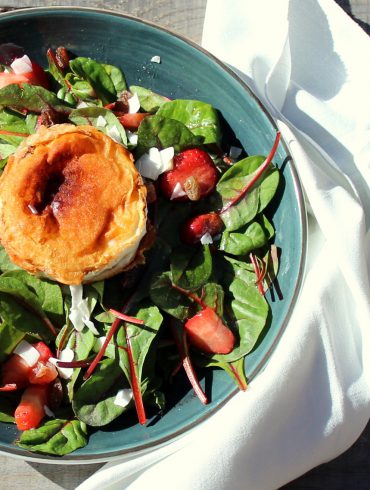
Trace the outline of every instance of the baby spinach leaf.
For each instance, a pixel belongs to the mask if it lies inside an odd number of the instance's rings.
[[[14,154],[18,147],[7,143],[3,143],[0,139],[0,159],[3,160],[7,160],[10,155]]]
[[[182,288],[188,290],[197,290],[207,283],[212,273],[212,257],[208,245],[201,247],[180,247],[174,251],[171,257],[171,271],[173,283]]]
[[[0,285],[2,278],[13,278],[23,283],[30,291],[36,295],[38,304],[43,311],[54,319],[61,321],[62,319],[64,309],[63,306],[63,299],[60,287],[57,283],[45,279],[41,279],[22,270],[12,270],[14,271],[9,271],[3,274],[0,279]]]
[[[113,65],[106,64],[102,64],[102,65],[110,78],[114,86],[117,97],[124,91],[127,90],[127,86],[124,74],[123,73],[119,68]]]
[[[253,220],[257,214],[265,208],[275,194],[279,180],[279,171],[273,167],[266,171],[258,182],[250,189],[246,195],[220,215],[228,231],[233,231]],[[224,206],[237,197],[252,179],[255,171],[262,163],[266,159],[262,156],[250,156],[236,163],[228,170],[224,174],[219,181],[216,188],[222,200]]]
[[[72,85],[72,89],[78,88],[79,79],[86,84],[86,82],[91,86],[95,94],[102,102],[105,105],[116,100],[117,96],[115,85],[103,65],[90,58],[82,57],[78,57],[70,61],[70,67],[72,71],[77,77]]]
[[[233,255],[243,255],[247,254],[253,250],[261,247],[266,244],[268,239],[262,226],[257,222],[255,221],[250,223],[243,232],[231,232],[227,231],[223,232],[220,245],[220,249]]]
[[[167,313],[176,318],[183,321],[187,319],[192,305],[191,301],[183,294],[176,290],[172,286],[172,276],[170,272],[166,272],[154,278],[151,284],[150,291],[150,297],[154,304]]]
[[[202,301],[207,305],[215,310],[217,314],[221,317],[223,316],[223,312],[224,292],[222,286],[216,283],[207,283],[202,290],[203,295],[202,296]]]
[[[141,108],[146,112],[155,113],[161,105],[168,101],[168,99],[143,87],[137,86],[130,86],[130,91],[134,94],[136,93],[139,99]]]
[[[111,131],[114,127],[117,132],[123,145],[127,145],[127,138],[125,130],[115,115],[110,110],[99,107],[92,106],[79,109],[74,109],[69,116],[70,121],[77,125],[91,125],[97,128],[109,136]],[[99,125],[99,117],[104,118],[106,125]]]
[[[11,354],[16,346],[25,336],[27,333],[16,328],[12,325],[4,321],[0,325],[0,362],[3,362],[9,354]]]
[[[42,87],[24,83],[21,87],[16,84],[6,86],[0,89],[0,106],[10,107],[20,110],[26,109],[40,114],[42,110],[51,108],[63,114],[68,114],[73,109],[61,100],[52,92]]]
[[[203,362],[200,363],[205,367],[214,367],[223,369],[231,378],[236,384],[238,388],[245,391],[247,388],[247,380],[245,372],[245,366],[244,357],[239,359],[232,362],[225,362],[222,360],[213,358],[207,361],[203,364]]]
[[[36,429],[31,429],[23,432],[18,443],[18,446],[29,451],[60,456],[66,455],[73,451],[86,445],[88,440],[87,435],[87,428],[84,422],[75,419],[71,420],[59,419],[53,419],[47,421],[40,427]]]
[[[11,132],[29,134],[29,129],[26,122],[26,118],[22,115],[12,111],[8,109],[4,109],[0,111],[0,130],[10,131]]]
[[[25,333],[24,335],[29,334],[39,338],[52,339],[50,331],[41,318],[41,316],[18,302],[13,295],[0,293],[0,316],[2,320],[12,327],[14,327],[17,331]]]
[[[176,120],[184,124],[194,135],[201,136],[203,140],[203,144],[210,144],[214,143],[219,145],[221,137],[220,125],[217,113],[214,107],[207,103],[195,100],[183,100],[179,99],[177,100],[169,101],[160,106],[157,112],[158,116],[162,116],[171,119]]]
[[[117,360],[106,358],[99,363],[93,375],[84,382],[75,393],[72,403],[72,407],[76,416],[82,421],[91,426],[98,427],[106,425],[123,413],[127,408],[115,404],[114,401],[119,389],[130,387]]]
[[[138,135],[137,155],[141,155],[149,151],[150,148],[155,147],[161,150],[162,149],[173,146],[176,152],[182,151],[187,148],[201,145],[203,141],[203,137],[194,135],[182,122],[155,114],[157,115],[146,117],[139,126]]]
[[[159,310],[156,306],[151,306],[145,305],[137,305],[129,311],[131,315],[144,321],[144,325],[136,325],[127,323],[125,327],[129,338],[136,369],[136,375],[140,384],[141,381],[144,363],[150,347],[158,332],[163,320],[163,318]],[[120,366],[129,380],[131,379],[129,358],[126,349],[119,349]],[[121,346],[126,345],[126,337],[124,328],[121,328],[117,335],[117,344]]]

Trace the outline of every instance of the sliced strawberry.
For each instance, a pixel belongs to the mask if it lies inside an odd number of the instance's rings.
[[[217,354],[226,354],[232,351],[235,343],[235,337],[229,328],[223,324],[221,318],[217,315],[213,309],[209,307],[206,307],[192,317],[185,323],[184,327],[187,333],[188,338],[191,343],[200,350],[208,353]]]
[[[8,85],[14,84],[29,83],[29,78],[28,80],[27,74],[20,74],[18,75],[13,73],[1,72],[0,75],[0,89]]]
[[[41,341],[33,345],[33,347],[40,353],[39,362],[47,362],[51,356],[52,358],[53,356],[53,354],[50,349],[44,342]]]
[[[127,113],[118,117],[119,120],[124,127],[125,128],[129,130],[133,131],[137,130],[143,119],[147,116],[148,116],[148,113]]]
[[[15,384],[19,388],[23,388],[29,384],[29,376],[32,368],[22,357],[17,354],[13,354],[2,366],[1,370],[2,374],[2,381],[3,385]]]
[[[53,381],[57,378],[58,374],[57,370],[55,366],[49,362],[38,362],[31,370],[29,377],[29,382],[32,384],[47,384]]]
[[[20,74],[17,74],[9,72],[0,72],[0,89],[8,85],[15,84],[21,85],[22,83],[26,83],[34,85],[38,85],[45,88],[49,88],[49,81],[47,75],[41,66],[34,62],[32,62],[32,69],[28,72]]]
[[[220,233],[223,227],[223,222],[220,217],[217,213],[212,212],[212,213],[205,214],[193,217],[187,220],[182,227],[180,233],[181,240],[185,243],[190,245],[198,243],[203,236],[207,233],[212,236],[214,236]]]
[[[26,389],[23,394],[20,403],[17,408],[14,415],[16,424],[19,430],[27,430],[37,428],[45,415],[45,410],[44,408],[47,403],[48,397],[48,385],[40,385],[38,386],[31,386]]]
[[[210,156],[206,152],[199,148],[192,148],[181,152],[174,157],[174,169],[164,173],[160,177],[160,187],[164,196],[169,199],[181,201],[194,200],[198,200],[210,194],[215,188],[218,178],[218,172]],[[179,184],[184,192],[185,190],[186,195],[173,198],[173,194],[175,187]]]

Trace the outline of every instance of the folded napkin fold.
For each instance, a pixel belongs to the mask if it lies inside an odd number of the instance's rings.
[[[305,191],[309,213],[309,236],[307,269],[300,297],[287,328],[264,370],[253,380],[247,393],[238,394],[210,419],[175,442],[147,453],[107,464],[80,486],[77,490],[122,489],[139,490],[146,487],[183,490],[216,490],[233,489],[274,490],[312,468],[337,456],[355,442],[369,420],[370,408],[370,294],[369,280],[370,256],[370,75],[369,71],[370,39],[332,0],[208,0],[203,40],[204,47],[229,64],[244,78],[272,113],[291,151]]]

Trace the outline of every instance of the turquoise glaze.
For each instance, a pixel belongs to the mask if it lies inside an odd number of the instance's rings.
[[[275,136],[276,128],[270,117],[250,91],[230,70],[194,44],[170,32],[136,19],[109,12],[57,7],[53,9],[33,9],[0,15],[0,43],[12,42],[25,47],[30,57],[45,65],[47,48],[63,45],[76,54],[119,66],[124,70],[129,84],[144,86],[172,98],[194,98],[210,102],[220,111],[232,130],[228,137],[238,139],[249,154],[268,154]],[[93,433],[87,446],[63,458],[45,457],[27,453],[13,445],[18,433],[13,425],[0,424],[0,450],[23,457],[58,463],[91,462],[110,459],[120,454],[127,454],[163,443],[183,433],[208,417],[236,392],[233,383],[223,371],[209,372],[202,381],[211,397],[211,402],[206,407],[202,405],[185,382],[174,387],[174,392],[169,395],[169,408],[162,416],[151,419],[146,427],[138,426],[134,413],[123,416],[108,427]],[[250,380],[268,361],[268,356],[283,331],[297,298],[302,277],[306,242],[306,221],[301,189],[294,168],[285,147],[282,143],[274,160],[283,169],[284,181],[278,200],[279,205],[272,218],[277,231],[276,243],[282,250],[279,284],[284,296],[284,300],[270,302],[272,309],[272,322],[256,349],[247,358],[247,373]],[[161,64],[149,61],[155,55],[161,56]],[[244,401],[248,404],[248,391]]]

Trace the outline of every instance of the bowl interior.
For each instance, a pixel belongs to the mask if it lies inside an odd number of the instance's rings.
[[[212,57],[191,43],[162,29],[136,19],[107,12],[66,8],[33,9],[0,16],[0,43],[12,42],[24,47],[30,56],[45,66],[47,48],[63,45],[77,55],[90,57],[100,61],[117,65],[124,71],[129,85],[141,85],[171,98],[199,99],[213,104],[220,112],[230,128],[227,134],[229,139],[244,147],[249,154],[265,154],[269,152],[275,136],[276,129],[271,119],[258,101],[232,73]],[[108,459],[116,455],[147,448],[172,438],[190,428],[210,415],[236,391],[232,382],[223,371],[215,371],[207,375],[202,381],[211,397],[210,405],[202,406],[186,383],[178,385],[170,395],[169,408],[162,416],[153,418],[145,428],[136,424],[134,414],[122,417],[108,427],[93,433],[87,446],[61,459],[66,462]],[[282,249],[279,279],[280,287],[284,297],[282,301],[274,301],[268,296],[272,311],[271,325],[256,349],[247,358],[247,374],[250,379],[262,368],[285,325],[297,296],[304,260],[305,236],[305,217],[301,191],[292,162],[286,149],[282,143],[274,160],[277,165],[282,168],[284,179],[279,195],[279,205],[273,215],[273,221],[277,231],[276,244]],[[13,444],[18,434],[13,425],[0,424],[0,450],[23,456],[30,456]],[[156,54],[162,59],[160,64],[149,61]],[[32,455],[41,460],[54,460],[42,456]]]

